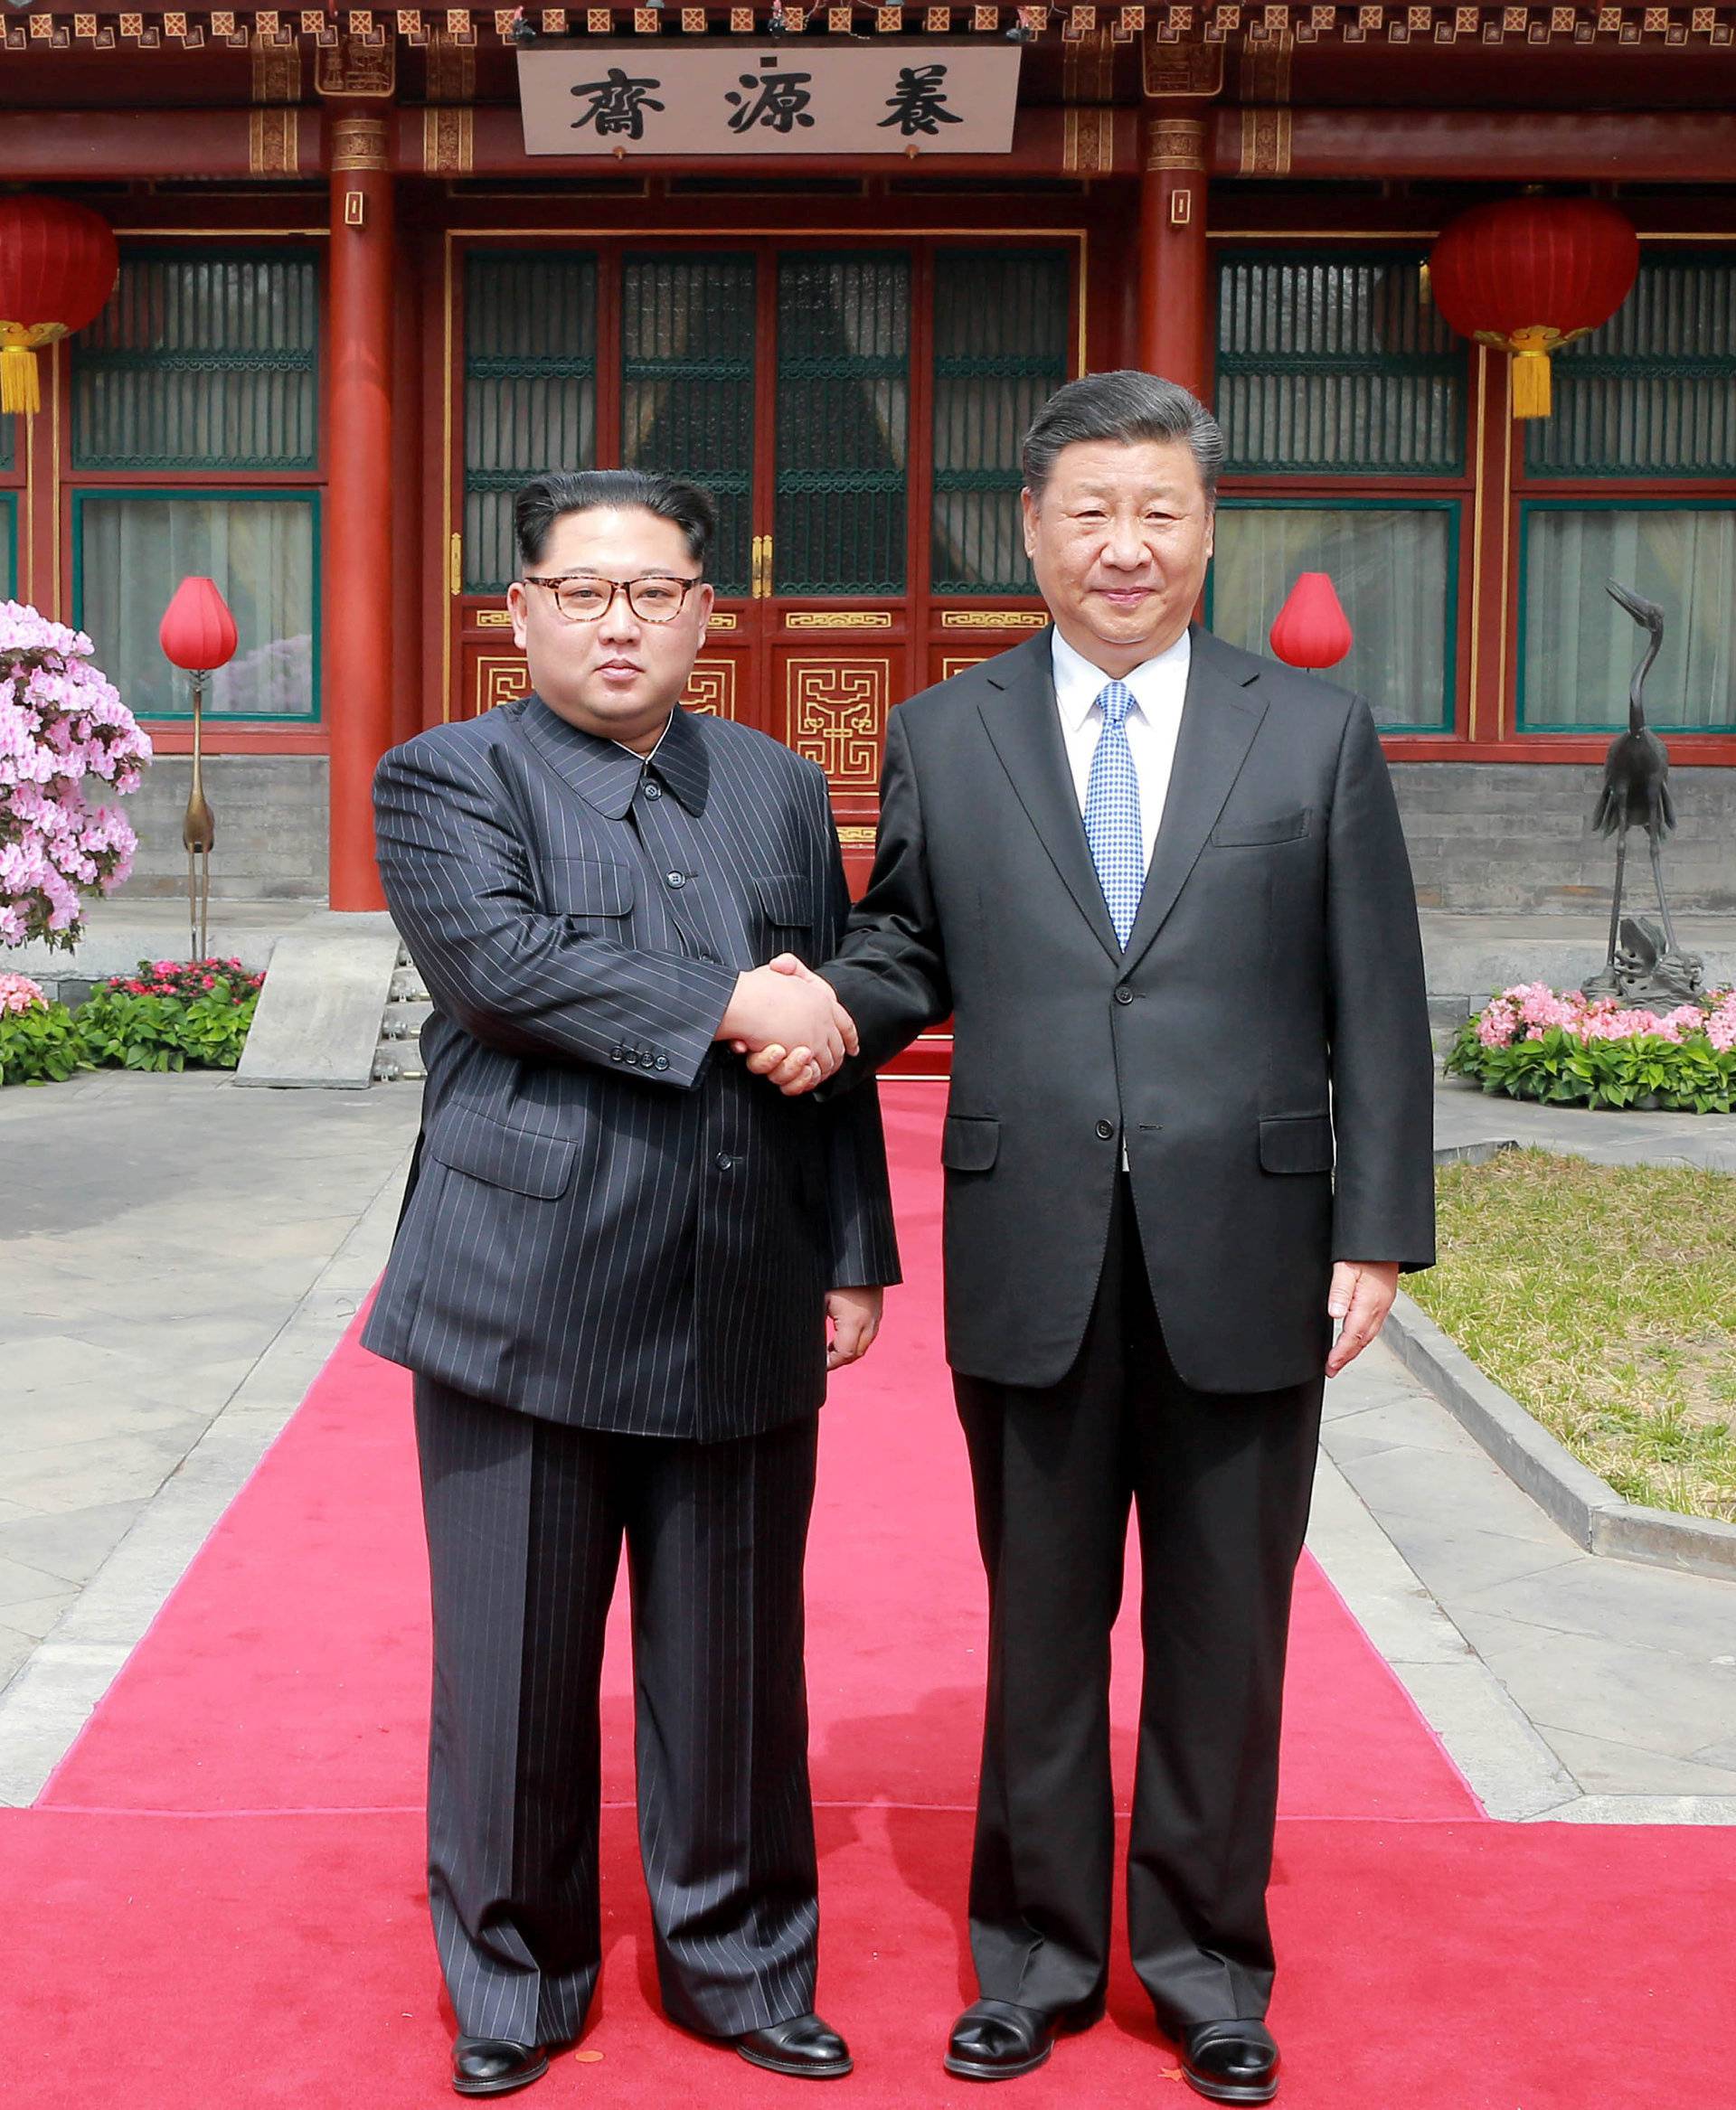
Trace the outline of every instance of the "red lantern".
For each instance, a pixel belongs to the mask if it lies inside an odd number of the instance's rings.
[[[1323,572],[1302,572],[1271,626],[1269,641],[1275,655],[1290,665],[1315,671],[1335,664],[1348,655],[1354,644],[1354,633],[1328,575]]]
[[[0,199],[0,411],[33,413],[41,408],[41,391],[33,351],[90,324],[106,305],[119,275],[116,238],[108,223],[90,209],[54,197],[26,194]]]
[[[1458,333],[1513,354],[1512,393],[1514,418],[1547,417],[1551,409],[1551,352],[1607,323],[1632,289],[1638,266],[1638,240],[1631,222],[1618,208],[1601,201],[1524,195],[1474,208],[1455,219],[1437,240],[1428,264],[1433,297],[1444,319]]]
[[[188,576],[176,589],[160,623],[159,642],[165,655],[176,665],[189,672],[208,672],[227,664],[238,646],[238,631],[233,617],[214,582],[206,577]]]

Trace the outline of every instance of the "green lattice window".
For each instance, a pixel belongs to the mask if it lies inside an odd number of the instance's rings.
[[[0,598],[10,598],[15,596],[17,570],[16,529],[16,500],[11,494],[0,493]]]
[[[71,354],[71,444],[74,466],[85,470],[311,470],[317,465],[319,312],[316,265],[310,255],[203,250],[193,253],[125,253],[116,291],[98,320],[73,340]]]
[[[0,415],[0,473],[11,472],[14,466],[14,427],[17,421],[15,418]]]
[[[751,579],[750,490],[754,435],[755,261],[751,256],[675,254],[626,258],[622,290],[622,463],[690,477],[707,487],[718,504],[719,530],[709,572],[720,593],[746,596]]]
[[[1029,594],[1035,589],[1023,543],[1019,504],[1021,438],[1044,399],[1068,377],[1069,261],[1061,251],[946,251],[937,258],[934,306],[932,590],[941,595]]]
[[[1677,478],[1736,476],[1736,263],[1727,259],[1687,256],[1645,260],[1633,292],[1607,325],[1565,348],[1553,358],[1553,415],[1525,423],[1525,466],[1530,476],[1556,477],[1658,476]]]
[[[1326,256],[1310,251],[1236,257],[1222,265],[1218,284],[1217,414],[1226,432],[1228,470],[1243,474],[1458,475],[1464,460],[1466,352],[1420,295],[1420,254]]]
[[[908,257],[901,253],[854,251],[844,254],[792,253],[779,259],[774,575],[779,595],[901,595],[906,586],[910,293]]]
[[[473,254],[467,262],[465,326],[463,587],[467,593],[502,594],[518,570],[512,517],[514,494],[532,476],[543,471],[591,467],[596,462],[597,270],[595,256],[538,252]]]
[[[1453,500],[1337,500],[1332,503],[1226,497],[1220,502],[1207,604],[1207,623],[1217,635],[1247,650],[1266,655],[1270,626],[1301,571],[1323,571],[1330,576],[1355,636],[1352,654],[1325,674],[1367,697],[1382,730],[1410,733],[1452,730],[1454,614],[1457,604],[1458,504]]]

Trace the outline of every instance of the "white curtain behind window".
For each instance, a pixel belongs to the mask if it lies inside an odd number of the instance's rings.
[[[1222,504],[1218,512],[1212,578],[1212,627],[1216,634],[1244,649],[1269,655],[1269,629],[1301,571],[1323,571],[1330,577],[1355,636],[1353,652],[1326,675],[1368,698],[1378,724],[1393,729],[1445,728],[1451,613],[1446,603],[1452,516],[1444,510],[1316,508]]]
[[[93,639],[96,659],[136,715],[183,715],[190,711],[188,683],[165,660],[156,636],[163,614],[180,579],[190,574],[212,577],[235,616],[240,639],[235,657],[207,686],[207,710],[224,715],[309,716],[315,709],[315,540],[312,502],[189,496],[174,498],[90,496],[81,505],[81,622]]]
[[[1736,510],[1536,510],[1527,513],[1522,728],[1606,730],[1626,724],[1630,678],[1646,643],[1646,634],[1605,590],[1611,579],[1662,608],[1665,624],[1664,647],[1647,679],[1643,700],[1649,724],[1684,730],[1736,724]]]

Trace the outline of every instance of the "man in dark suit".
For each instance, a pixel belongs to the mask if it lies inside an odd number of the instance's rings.
[[[1431,1073],[1420,942],[1408,858],[1374,724],[1361,698],[1225,645],[1190,624],[1211,551],[1220,430],[1186,391],[1134,372],[1086,377],[1054,395],[1025,438],[1025,541],[1054,628],[902,704],[889,726],[876,865],[840,956],[823,972],[858,1024],[863,1065],[879,1065],[922,1028],[954,1014],[953,1075],[943,1142],[948,1351],[969,1452],[990,1601],[989,1690],[969,1910],[981,1998],[953,2030],[948,2068],[986,2081],[1032,2070],[1060,2031],[1101,2012],[1114,1851],[1107,1684],[1130,1505],[1140,1523],[1145,1675],[1127,1881],[1133,1960],[1194,2089],[1219,2102],[1264,2103],[1278,2088],[1278,2050],[1263,2023],[1275,1968],[1265,1905],[1275,1823],[1280,1696],[1292,1580],[1307,1521],[1324,1384],[1379,1331],[1401,1269],[1432,1262]],[[753,1064],[788,1090],[816,1080],[795,1049]]]
[[[582,2027],[599,1967],[598,1692],[604,1626],[624,1540],[631,1573],[641,1841],[665,2011],[778,2073],[832,2077],[851,2068],[845,2043],[813,2013],[817,1879],[807,1775],[801,1579],[826,1371],[865,1352],[897,1267],[879,1110],[872,1091],[826,1105],[768,1093],[723,1043],[803,1041],[829,1070],[854,1036],[829,992],[761,964],[825,956],[839,940],[849,902],[823,772],[761,733],[679,709],[713,598],[702,575],[712,516],[703,493],[668,478],[620,471],[539,477],[517,498],[523,574],[508,601],[535,692],[476,720],[429,730],[384,758],[374,789],[380,863],[391,909],[435,1001],[423,1039],[428,1080],[417,1170],[364,1342],[412,1370],[431,1574],[435,1655],[429,1806],[430,1906],[458,2027],[453,2086],[478,2096],[525,2086]]]

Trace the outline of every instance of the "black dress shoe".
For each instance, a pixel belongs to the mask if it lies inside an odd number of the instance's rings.
[[[843,2077],[852,2072],[854,2063],[844,2039],[816,2014],[810,2012],[750,2031],[733,2039],[738,2052],[746,2061],[770,2071],[793,2077],[814,2078]]]
[[[1087,2027],[1099,2018],[1104,2009],[1100,1999],[1061,2010],[1035,2008],[985,1998],[967,2008],[952,2030],[944,2063],[947,2071],[959,2077],[986,2081],[1009,2079],[1035,2070],[1048,2059],[1056,2035]]]
[[[1181,2031],[1182,2068],[1184,2079],[1199,2094],[1213,2101],[1233,2104],[1266,2104],[1277,2095],[1279,2056],[1274,2039],[1260,2021],[1228,2019],[1188,2026]]]
[[[527,2086],[548,2072],[548,2058],[542,2048],[502,2039],[460,2036],[454,2041],[452,2086],[459,2095],[479,2096],[504,2095]]]

